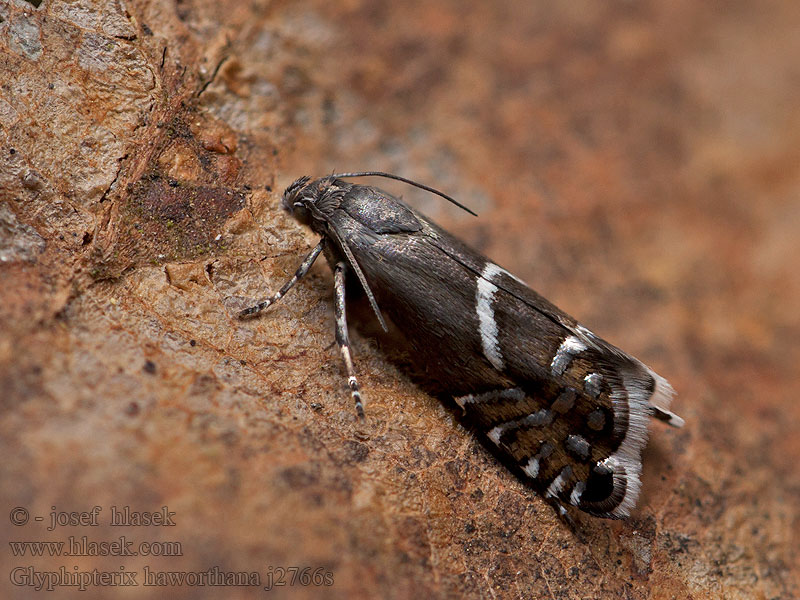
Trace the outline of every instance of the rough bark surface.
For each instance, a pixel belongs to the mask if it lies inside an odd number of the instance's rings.
[[[381,2],[55,1],[0,1],[0,557],[2,597],[27,599],[35,590],[9,582],[12,569],[138,572],[137,587],[59,588],[58,597],[258,597],[279,568],[319,568],[333,575],[333,585],[275,587],[274,598],[795,598],[800,596],[800,430],[800,319],[800,150],[800,13],[796,0],[717,2]],[[369,335],[354,335],[357,367],[367,402],[367,422],[356,420],[333,339],[331,276],[322,265],[262,319],[241,323],[233,315],[286,280],[315,240],[279,210],[279,193],[293,177],[364,168],[389,170],[435,185],[482,213],[478,220],[451,210],[435,198],[387,185],[611,341],[642,358],[673,382],[685,430],[652,427],[639,509],[624,523],[577,516],[584,542],[558,520],[549,506],[510,474],[458,423],[457,413],[421,392]],[[115,541],[124,535],[131,543],[180,541],[180,556],[15,556],[7,541]],[[145,586],[145,566],[152,572],[258,572],[262,587]],[[112,507],[174,512],[175,526],[114,527],[109,522]],[[51,511],[87,511],[101,506],[98,525],[65,525],[48,532]],[[354,328],[369,332],[369,312],[355,313]]]

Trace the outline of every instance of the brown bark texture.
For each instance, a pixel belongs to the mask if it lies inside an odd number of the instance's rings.
[[[58,598],[668,598],[787,599],[800,597],[800,402],[800,274],[800,13],[796,0],[634,2],[420,1],[4,0],[0,8],[0,597],[37,598],[35,573],[98,573],[86,589],[57,585]],[[638,509],[628,521],[611,521],[576,515],[578,535],[547,504],[494,459],[448,406],[418,389],[408,376],[402,351],[387,351],[367,310],[350,313],[356,365],[366,402],[367,421],[355,417],[333,333],[332,276],[322,261],[282,302],[256,321],[239,322],[235,312],[274,291],[289,277],[316,239],[279,209],[280,191],[295,177],[358,169],[388,170],[434,185],[480,212],[478,220],[423,192],[383,183],[612,342],[638,356],[670,380],[679,394],[673,408],[687,420],[682,431],[652,425]],[[165,524],[112,525],[112,512],[173,513]],[[65,542],[62,554],[36,556],[25,541]],[[234,585],[232,573],[254,573],[261,585]],[[121,571],[136,573],[136,585],[121,586]],[[86,551],[63,554],[86,536]]]

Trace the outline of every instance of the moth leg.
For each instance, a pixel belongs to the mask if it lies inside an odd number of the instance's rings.
[[[351,355],[346,315],[345,298],[345,277],[348,264],[343,261],[337,264],[334,270],[335,304],[336,332],[336,340],[340,350],[347,370],[348,382],[357,413],[360,419],[364,420],[364,411]]]
[[[238,316],[242,319],[255,316],[282,298],[309,270],[324,248],[325,244],[325,238],[323,238],[312,250],[306,257],[298,268],[293,277],[284,284],[277,293],[256,305],[245,309],[241,311]]]

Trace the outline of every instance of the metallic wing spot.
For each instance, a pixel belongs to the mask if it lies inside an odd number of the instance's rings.
[[[583,493],[586,487],[586,483],[583,481],[578,481],[574,487],[570,496],[569,502],[574,506],[578,506],[580,502]]]
[[[537,455],[541,458],[545,459],[550,457],[554,451],[554,447],[552,443],[545,441],[540,447]]]
[[[500,424],[492,428],[487,434],[490,440],[494,442],[496,445],[500,445],[503,434],[524,427],[538,427],[549,426],[553,420],[553,415],[551,411],[543,409],[522,418],[509,421]]]
[[[553,416],[552,412],[546,409],[542,409],[532,414],[527,416],[523,419],[521,419],[523,426],[539,427],[544,426],[549,426],[553,420]]]
[[[554,447],[550,442],[545,441],[540,446],[539,450],[535,456],[529,459],[525,466],[522,469],[528,476],[534,479],[538,478],[542,459],[546,459],[553,453]]]
[[[504,271],[495,264],[489,262],[485,266],[481,275],[477,280],[476,299],[476,312],[478,317],[482,348],[485,356],[495,369],[502,371],[504,367],[504,363],[498,340],[498,329],[493,307],[494,295],[498,289],[491,280]]]
[[[591,429],[595,431],[601,431],[605,428],[606,424],[606,417],[604,411],[600,409],[598,409],[591,412],[587,417],[587,426]]]
[[[571,388],[566,388],[556,399],[551,406],[551,410],[559,414],[564,414],[573,408],[577,394],[575,390]]]
[[[584,389],[591,397],[596,398],[600,395],[603,378],[599,373],[590,373],[584,377]]]
[[[487,437],[496,445],[500,446],[500,439],[502,434],[505,430],[505,426],[509,425],[509,423],[506,423],[500,426],[496,426],[487,433]]]
[[[464,413],[466,413],[466,405],[470,403],[474,402],[474,395],[467,395],[458,397],[453,400],[457,403]]]
[[[540,466],[539,459],[538,455],[529,459],[528,463],[522,469],[527,475],[533,479],[535,479],[538,477]]]
[[[568,436],[565,441],[565,447],[569,452],[584,462],[589,459],[591,454],[591,446],[587,440],[581,436],[573,434]]]
[[[561,493],[569,479],[573,477],[573,472],[571,466],[567,465],[562,469],[558,475],[548,487],[545,493],[546,497],[554,497]]]
[[[551,362],[551,373],[555,376],[559,376],[563,374],[571,362],[574,356],[587,349],[587,345],[576,336],[568,336],[563,340]]]
[[[507,388],[486,392],[479,394],[471,394],[454,398],[454,400],[465,413],[469,407],[485,403],[506,401],[508,400],[519,401],[525,398],[525,392],[519,388]]]

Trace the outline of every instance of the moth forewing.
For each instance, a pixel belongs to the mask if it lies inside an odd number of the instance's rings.
[[[335,175],[315,180],[300,178],[287,188],[282,205],[323,238],[289,282],[270,299],[242,312],[243,316],[253,315],[280,298],[308,269],[322,250],[335,273],[337,338],[347,368],[349,385],[358,409],[361,402],[350,352],[344,303],[345,276],[357,278],[380,321],[386,313],[409,340],[415,356],[441,390],[452,396],[464,415],[529,482],[551,500],[571,504],[591,514],[613,518],[628,517],[640,492],[641,452],[646,442],[649,416],[679,427],[684,422],[668,410],[673,391],[667,382],[647,366],[597,336],[528,287],[524,282],[478,253],[393,196],[375,187],[352,184]],[[399,179],[454,200],[440,192],[393,175],[370,172],[346,176],[379,175]]]

